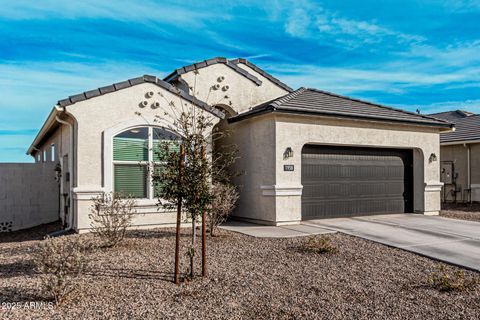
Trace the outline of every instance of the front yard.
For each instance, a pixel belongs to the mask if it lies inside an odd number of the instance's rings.
[[[209,240],[209,278],[199,278],[178,286],[171,283],[174,245],[174,229],[159,229],[147,231],[131,231],[124,243],[112,249],[99,249],[87,254],[90,264],[87,274],[81,277],[75,300],[54,308],[1,310],[1,319],[35,318],[67,318],[90,319],[98,318],[187,319],[333,319],[480,319],[480,274],[465,270],[465,277],[478,281],[470,289],[450,292],[439,292],[428,283],[429,276],[443,264],[414,254],[343,234],[334,234],[329,237],[339,250],[336,254],[317,254],[301,249],[307,238],[260,239],[220,230],[220,236]],[[28,254],[39,240],[28,240],[16,235],[14,240],[4,236],[0,248],[0,302],[19,302],[46,301],[37,288],[39,281]],[[73,235],[72,237],[91,237],[91,235]],[[446,266],[447,270],[459,270],[455,267]],[[185,256],[182,270],[187,267]],[[186,243],[188,230],[184,230]]]

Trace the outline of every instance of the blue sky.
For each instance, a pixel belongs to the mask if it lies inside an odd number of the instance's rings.
[[[0,0],[0,162],[31,161],[24,153],[56,101],[67,96],[143,74],[163,76],[180,66],[215,56],[245,57],[295,88],[302,86],[313,87],[414,111],[418,108],[425,113],[461,108],[480,113],[480,0],[412,1],[408,0],[376,1],[316,1],[310,0],[280,1],[227,0],[219,1],[106,1]]]

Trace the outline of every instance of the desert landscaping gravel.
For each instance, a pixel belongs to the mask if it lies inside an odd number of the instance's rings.
[[[256,238],[221,230],[218,237],[208,240],[209,276],[205,279],[200,277],[177,286],[171,282],[174,253],[174,229],[158,229],[146,231],[131,231],[124,243],[112,249],[98,249],[87,254],[90,264],[88,272],[79,279],[79,286],[73,301],[52,308],[0,310],[2,319],[232,319],[480,319],[480,274],[465,270],[465,277],[478,282],[468,290],[455,292],[440,292],[430,286],[428,277],[443,264],[417,255],[340,233],[330,235],[332,242],[340,250],[335,254],[315,254],[302,249],[307,238],[270,239]],[[39,280],[28,254],[40,240],[29,240],[28,234],[23,237],[17,235],[14,241],[4,236],[0,245],[0,303],[47,301],[37,287]],[[185,228],[182,251],[186,251],[189,230]],[[183,272],[187,269],[186,256],[182,262]],[[92,235],[69,235],[87,239]],[[452,266],[445,266],[450,271],[459,269]]]
[[[480,221],[480,203],[455,204],[453,203],[451,204],[442,204],[442,209],[440,215],[444,217],[465,220],[476,221]]]

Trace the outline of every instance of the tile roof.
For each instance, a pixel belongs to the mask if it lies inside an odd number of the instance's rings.
[[[437,118],[446,120],[451,122],[455,124],[455,131],[442,133],[440,136],[440,142],[442,143],[461,142],[475,140],[480,140],[480,115],[460,110],[455,110],[457,111],[453,111],[431,114],[430,116]]]
[[[242,120],[246,118],[269,112],[277,112],[340,117],[361,119],[368,120],[410,123],[421,125],[444,127],[452,127],[452,124],[446,121],[423,115],[368,102],[339,95],[315,89],[301,88],[284,96],[255,107],[248,111],[228,119],[230,123]]]
[[[177,69],[170,74],[164,78],[164,81],[170,82],[172,80],[176,79],[180,75],[194,70],[198,70],[208,66],[221,63],[224,64],[243,76],[253,82],[258,86],[262,85],[262,81],[245,70],[239,67],[234,63],[226,58],[222,57],[218,57],[206,60],[189,65],[185,66],[181,68]]]
[[[169,83],[151,75],[144,75],[140,77],[133,78],[107,86],[88,91],[78,94],[70,96],[68,98],[57,101],[58,106],[63,107],[71,105],[75,103],[96,97],[102,95],[137,85],[143,83],[153,83],[174,94],[179,96],[205,110],[221,118],[224,118],[224,114],[215,108],[183,91],[174,86]]]
[[[273,76],[249,61],[243,58],[236,58],[238,59],[229,60],[233,63],[236,64],[236,65],[240,63],[244,64],[271,81],[274,83],[287,91],[291,92],[294,90],[293,89],[278,79],[274,77]]]

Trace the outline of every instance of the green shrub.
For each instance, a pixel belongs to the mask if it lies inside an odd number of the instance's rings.
[[[312,236],[308,237],[306,242],[304,243],[303,247],[306,251],[313,252],[318,254],[331,253],[337,253],[338,251],[337,247],[332,244],[330,238],[330,237],[323,235],[319,236]]]
[[[126,197],[119,193],[113,192],[115,193],[105,194],[97,198],[93,199],[94,202],[91,208],[91,213],[89,216],[91,220],[91,225],[92,231],[102,242],[101,246],[108,247],[113,247],[123,240],[127,230],[132,224],[133,215],[136,213],[135,208],[136,201],[130,197]]]
[[[438,271],[433,272],[429,278],[429,283],[436,289],[442,292],[461,291],[466,289],[470,287],[474,284],[473,280],[466,280],[465,274],[463,270],[449,271],[443,265],[438,268]]]
[[[40,273],[42,289],[44,291],[54,299],[57,304],[61,304],[70,298],[76,287],[76,280],[82,273],[86,264],[86,259],[84,253],[87,247],[78,236],[63,236],[56,238],[47,238],[39,243],[38,247],[33,251],[33,259],[36,271]]]

